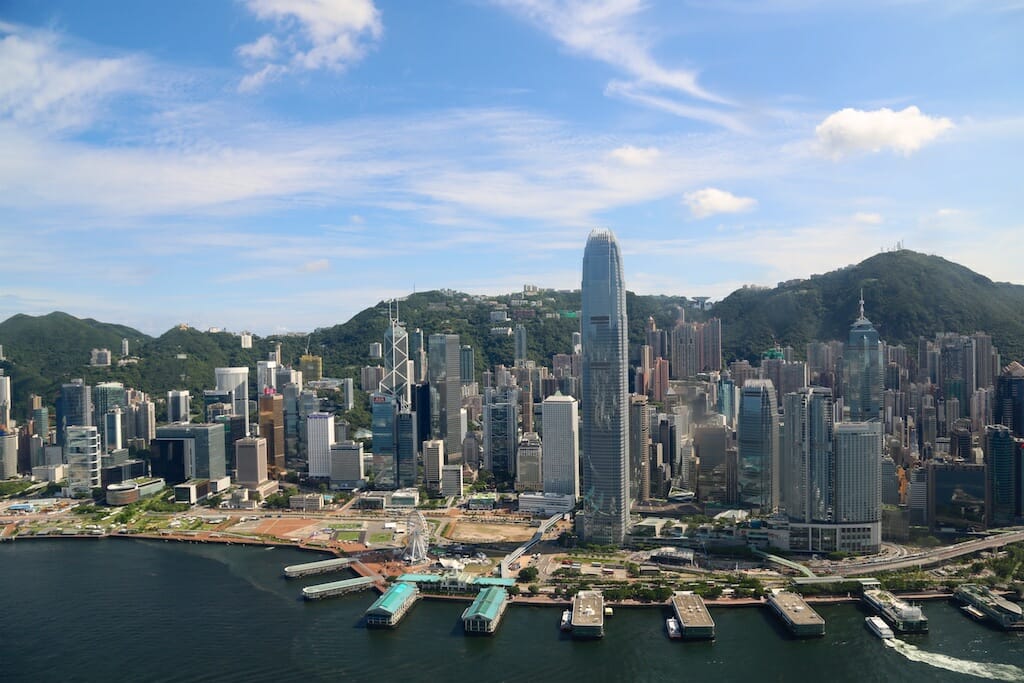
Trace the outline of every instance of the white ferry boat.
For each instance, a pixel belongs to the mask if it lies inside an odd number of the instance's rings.
[[[572,610],[564,610],[561,616],[560,627],[561,631],[567,632],[572,630]]]
[[[666,626],[669,638],[672,639],[681,639],[682,637],[681,627],[677,619],[671,617],[666,620]]]
[[[882,639],[890,639],[894,638],[894,633],[892,630],[881,617],[875,616],[870,616],[865,618],[865,624],[868,629],[878,637]]]

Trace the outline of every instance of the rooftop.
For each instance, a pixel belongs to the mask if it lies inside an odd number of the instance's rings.
[[[416,594],[416,589],[414,585],[410,583],[395,583],[381,596],[375,601],[367,611],[369,613],[377,610],[381,610],[391,614],[396,613],[408,599]]]
[[[714,623],[700,596],[692,593],[675,593],[672,598],[673,606],[684,627],[714,626]]]
[[[478,616],[490,620],[497,618],[501,611],[503,605],[509,596],[503,588],[495,587],[486,587],[480,591],[476,598],[471,605],[463,614],[463,618],[474,617]]]
[[[770,599],[775,602],[779,609],[785,613],[794,624],[803,625],[824,624],[824,619],[805,603],[801,596],[795,593],[785,591],[781,591],[774,594]]]
[[[573,601],[573,607],[572,622],[573,626],[597,626],[603,624],[604,612],[604,603],[602,594],[597,591],[579,591]]]

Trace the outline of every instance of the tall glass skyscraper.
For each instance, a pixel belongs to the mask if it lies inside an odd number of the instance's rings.
[[[582,494],[584,501],[580,532],[585,543],[621,544],[626,531],[629,509],[629,489],[628,453],[629,435],[627,369],[627,312],[621,253],[613,233],[607,230],[595,230],[590,233],[584,253],[582,280]]]
[[[740,499],[742,503],[768,511],[779,505],[780,491],[779,452],[779,423],[774,385],[770,379],[746,380],[742,390],[737,425],[737,439],[739,466]]]
[[[878,333],[864,314],[864,301],[862,296],[860,303],[859,317],[851,327],[846,350],[846,402],[850,410],[850,420],[855,422],[879,419],[881,414],[884,371],[881,348]]]
[[[831,389],[807,386],[798,392],[786,394],[784,401],[785,410],[784,437],[785,448],[782,478],[783,503],[790,521],[812,523],[832,522],[835,504],[834,480],[836,466],[833,447],[833,403]]]

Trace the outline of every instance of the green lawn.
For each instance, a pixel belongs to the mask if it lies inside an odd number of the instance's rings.
[[[374,533],[369,536],[369,542],[374,543],[386,543],[391,542],[393,535],[389,532],[381,532],[379,533]]]
[[[358,541],[360,538],[362,532],[358,531],[336,531],[334,535],[335,540],[342,541]]]

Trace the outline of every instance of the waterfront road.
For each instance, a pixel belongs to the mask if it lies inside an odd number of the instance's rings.
[[[950,546],[926,550],[893,559],[886,558],[870,560],[866,562],[850,562],[834,563],[831,568],[838,574],[845,576],[867,575],[879,572],[938,565],[961,556],[981,551],[999,548],[1013,543],[1024,542],[1024,529],[1018,528],[993,534],[984,538],[975,539]]]

